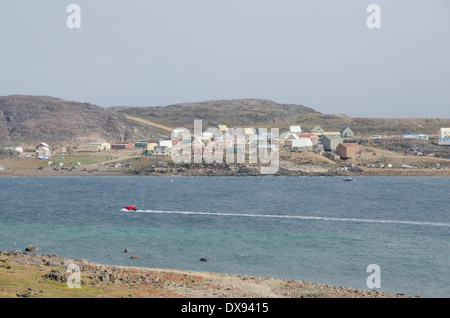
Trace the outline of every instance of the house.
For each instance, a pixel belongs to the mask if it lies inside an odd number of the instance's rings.
[[[218,125],[218,127],[221,133],[224,134],[228,131],[228,129],[226,125]]]
[[[439,138],[450,138],[450,128],[440,128],[439,133]]]
[[[311,151],[313,148],[313,144],[310,138],[300,138],[300,139],[292,141],[292,150],[303,151]]]
[[[47,147],[42,146],[37,149],[36,150],[36,156],[43,159],[50,156],[50,149]]]
[[[77,150],[80,152],[97,152],[101,151],[101,149],[100,145],[96,144],[88,144],[84,145],[78,146]]]
[[[439,133],[438,141],[438,145],[450,145],[450,128],[440,128]]]
[[[145,149],[145,150],[150,151],[154,151],[154,149],[157,145],[158,147],[158,144],[153,142],[148,142],[147,144],[146,142]]]
[[[336,153],[343,159],[354,158],[360,156],[361,152],[360,151],[360,146],[356,143],[340,143],[336,148]]]
[[[282,133],[279,137],[279,144],[283,146],[292,146],[292,141],[300,139],[300,137],[296,134],[289,131]]]
[[[403,133],[402,138],[412,139],[416,139],[429,140],[429,136],[422,134],[404,134]]]
[[[65,146],[57,146],[57,147],[53,149],[53,153],[56,154],[60,154],[67,153],[67,147]]]
[[[314,146],[315,145],[319,143],[319,136],[316,134],[309,133],[299,134],[300,139],[303,138],[307,138],[311,139],[311,140]]]
[[[46,147],[46,148],[50,149],[49,145],[47,143],[41,142],[37,145],[36,146],[36,150],[42,147]]]
[[[343,138],[339,135],[324,135],[320,140],[320,141],[324,146],[324,150],[329,151],[335,151],[337,146],[341,143],[343,143]]]
[[[301,131],[301,126],[290,126],[290,132],[293,133],[297,134],[301,134],[302,130]]]
[[[192,137],[190,131],[184,128],[177,128],[173,130],[171,134],[171,139],[174,140],[181,140]]]
[[[133,149],[135,148],[134,144],[130,143],[117,143],[119,144],[115,144],[111,145],[111,148],[114,149],[118,150],[121,149]]]
[[[325,132],[324,131],[321,127],[317,125],[317,126],[314,127],[311,131],[311,133],[315,133],[316,134],[321,135]]]
[[[158,144],[158,145],[162,147],[166,146],[168,149],[172,149],[173,145],[173,144],[172,140],[160,140]]]
[[[103,142],[92,142],[88,144],[91,145],[98,145],[99,147],[99,151],[109,151],[111,149],[111,145],[109,143]]]
[[[244,131],[245,135],[249,137],[252,136],[256,135],[256,129],[252,128],[244,128]]]
[[[144,149],[142,153],[143,156],[148,155],[152,155],[154,151],[154,148],[158,146],[158,144],[154,142],[147,142],[145,145]]]
[[[169,155],[169,148],[166,146],[155,146],[153,151],[153,155],[156,156],[165,156]]]
[[[341,130],[340,134],[342,138],[354,137],[354,132],[350,129],[351,128],[347,126],[346,128],[345,126],[345,128]]]

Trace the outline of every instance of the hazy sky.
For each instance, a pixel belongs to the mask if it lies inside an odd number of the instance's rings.
[[[249,98],[269,99],[281,103],[304,104],[324,113],[342,113],[353,116],[403,117],[450,117],[450,0],[217,0],[83,0],[44,0],[1,0],[0,8],[0,95],[21,94],[46,95],[104,106],[122,105],[153,106],[218,99]],[[81,9],[81,29],[69,29],[66,24],[68,4],[77,3]],[[381,29],[368,29],[366,22],[370,14],[366,10],[371,3],[381,6]]]

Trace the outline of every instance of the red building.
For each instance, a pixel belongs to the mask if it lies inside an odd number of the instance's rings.
[[[359,145],[355,143],[340,143],[336,148],[336,153],[338,153],[342,159],[355,158],[359,156],[361,154]]]
[[[120,144],[115,144],[111,145],[111,148],[114,149],[133,149],[135,148],[134,144],[130,143],[122,143]]]

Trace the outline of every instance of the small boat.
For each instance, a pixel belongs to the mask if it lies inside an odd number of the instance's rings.
[[[132,205],[130,206],[125,206],[126,211],[127,210],[131,210],[136,211],[137,210],[136,206]]]
[[[343,180],[344,181],[355,181],[352,177],[348,177]]]

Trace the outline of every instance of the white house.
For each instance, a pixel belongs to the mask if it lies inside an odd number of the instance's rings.
[[[292,146],[292,141],[300,139],[300,137],[296,134],[289,131],[282,133],[279,137],[279,141],[280,145],[288,146]]]
[[[44,147],[43,146],[39,147],[36,151],[36,156],[39,158],[49,157],[50,155],[50,149],[48,147]]]
[[[439,138],[450,138],[450,128],[440,128],[439,133]]]
[[[164,147],[164,146],[168,148],[168,149],[172,149],[173,145],[173,144],[172,140],[162,140],[160,141],[159,142],[159,146]]]
[[[218,127],[222,134],[226,133],[228,129],[229,128],[225,125],[218,125]]]
[[[290,126],[290,132],[293,133],[297,134],[301,134],[302,130],[301,131],[301,126]]]
[[[341,130],[340,134],[342,138],[346,138],[355,136],[354,135],[354,132],[350,129],[351,128],[347,126],[346,128],[345,126],[345,128]]]
[[[438,141],[438,145],[450,145],[450,128],[440,128],[439,133]]]
[[[166,146],[155,146],[153,153],[154,156],[167,156],[169,153],[169,148]]]
[[[422,134],[404,134],[403,133],[402,138],[411,139],[416,139],[429,140],[429,136]]]
[[[292,140],[292,148],[296,150],[304,151],[308,151],[313,149],[313,144],[311,139],[309,138],[299,138],[301,139]]]
[[[317,126],[314,127],[311,131],[311,133],[315,133],[320,135],[324,133],[324,131],[321,127],[317,125]]]
[[[251,136],[256,135],[256,129],[252,128],[244,128],[244,132],[246,136]]]

